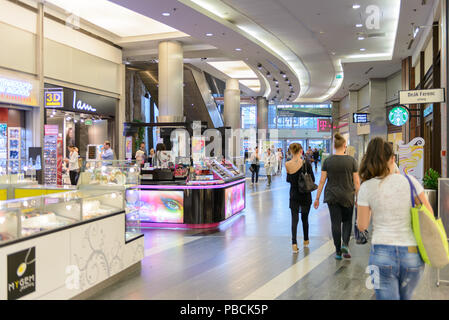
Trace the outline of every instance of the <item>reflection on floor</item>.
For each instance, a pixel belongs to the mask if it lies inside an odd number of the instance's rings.
[[[374,299],[374,292],[365,286],[367,275],[365,271],[368,261],[369,245],[357,245],[351,240],[350,248],[354,258],[349,261],[336,261],[333,257],[334,249],[332,244],[327,206],[322,204],[318,210],[312,209],[309,217],[310,229],[310,248],[302,248],[302,227],[298,225],[298,243],[301,249],[298,254],[291,254],[290,211],[288,207],[289,187],[285,180],[285,171],[283,176],[274,177],[271,187],[266,187],[266,179],[261,178],[258,184],[252,186],[251,181],[247,181],[247,207],[243,213],[235,217],[218,230],[209,231],[199,230],[186,231],[149,229],[145,231],[145,256],[140,273],[131,275],[92,298],[97,299],[366,299]],[[414,299],[449,299],[449,286],[443,284],[437,289],[435,270],[427,267],[422,280],[415,293]],[[442,278],[449,279],[449,270],[443,270]]]

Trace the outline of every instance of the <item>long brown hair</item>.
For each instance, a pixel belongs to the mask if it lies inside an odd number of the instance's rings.
[[[362,182],[363,182],[372,178],[377,177],[383,178],[387,176],[390,172],[388,165],[388,162],[394,154],[391,144],[385,141],[380,137],[376,137],[369,142],[365,155],[364,155],[360,166],[359,173]]]

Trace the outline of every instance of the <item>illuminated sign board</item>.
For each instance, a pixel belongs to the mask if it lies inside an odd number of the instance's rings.
[[[388,117],[390,123],[396,126],[402,126],[407,122],[409,118],[409,114],[406,108],[399,106],[390,110]]]
[[[369,122],[368,117],[368,113],[353,113],[353,123],[367,123]]]
[[[317,124],[317,132],[330,132],[332,128],[331,120],[329,119],[318,119]]]
[[[2,77],[0,75],[0,102],[3,102],[15,104],[19,104],[36,106],[39,104],[37,103],[36,86],[32,84],[37,82],[30,80],[29,81],[19,80]]]
[[[424,108],[423,115],[425,117],[426,117],[431,114],[433,113],[433,104],[429,105],[425,110]]]
[[[47,88],[49,89],[45,89],[45,107],[48,108],[62,108],[63,106],[63,89],[61,88]]]
[[[93,107],[80,99],[77,99],[77,93],[78,92],[74,91],[73,98],[73,109],[76,109],[82,111],[96,112],[97,111],[96,108]]]

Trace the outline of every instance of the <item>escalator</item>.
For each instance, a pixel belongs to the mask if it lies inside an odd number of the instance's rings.
[[[216,88],[211,88],[206,78],[206,74],[202,71],[192,65],[186,64],[184,66],[184,113],[187,123],[196,120],[207,122],[209,128],[217,128],[223,126],[223,119],[219,107],[215,102],[212,92],[216,92]],[[134,70],[138,69],[137,73],[140,78],[154,100],[158,101],[158,63],[139,63],[132,66]]]

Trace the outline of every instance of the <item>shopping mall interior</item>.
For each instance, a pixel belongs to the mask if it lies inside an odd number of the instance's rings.
[[[449,300],[449,182],[447,164],[448,112],[446,98],[448,74],[448,0],[0,0],[0,247],[0,300],[191,300],[195,301],[298,300]],[[440,247],[441,265],[433,260],[436,245],[425,240],[431,237]],[[424,213],[434,229],[424,228]]]

